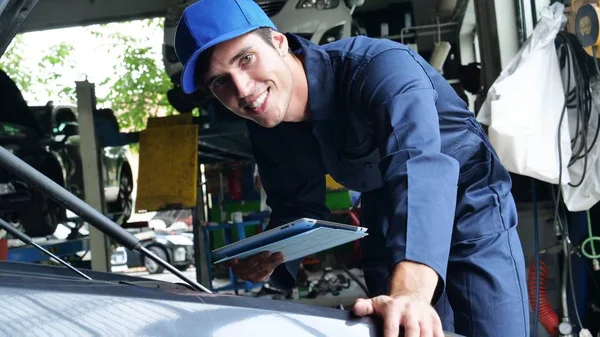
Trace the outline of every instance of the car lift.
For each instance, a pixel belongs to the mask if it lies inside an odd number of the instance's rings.
[[[48,240],[44,239],[40,240],[33,240],[39,245],[61,258],[71,257],[81,252],[89,251],[90,247],[89,242],[89,237],[85,237],[81,238],[68,240]],[[8,240],[8,247],[7,260],[32,263],[51,260],[51,258],[35,247],[30,245],[24,245],[20,240],[14,239],[16,240]]]
[[[75,222],[76,226],[71,228],[72,233],[65,239],[39,238],[35,238],[34,242],[61,258],[67,258],[76,256],[77,254],[90,252],[91,248],[89,235],[81,235],[78,231],[83,224],[82,220],[76,217],[69,217],[69,222]],[[32,245],[26,245],[21,241],[17,239],[9,239],[5,240],[6,248],[6,256],[3,258],[0,252],[0,260],[15,261],[33,263],[37,263],[45,261],[50,261],[53,259]],[[114,214],[107,214],[107,217],[114,218]],[[72,238],[73,233],[78,233]]]

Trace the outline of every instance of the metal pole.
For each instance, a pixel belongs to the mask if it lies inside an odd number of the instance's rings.
[[[80,146],[80,150],[83,169],[83,176],[85,200],[87,203],[103,214],[105,214],[104,186],[102,176],[102,163],[100,159],[100,153],[101,149],[97,141],[94,122],[95,98],[94,85],[87,81],[76,82],[77,103],[79,127]],[[92,270],[107,272],[111,271],[110,262],[111,251],[109,238],[101,231],[93,227],[89,228],[90,236],[91,264]]]
[[[204,211],[205,206],[203,188],[205,179],[203,173],[198,180],[199,183],[197,187],[198,191],[197,196],[196,207],[192,210],[193,224],[194,259],[195,260],[196,276],[196,280],[210,289],[212,289],[211,277],[209,272],[211,267],[206,261],[208,261],[206,254],[210,252],[209,247],[207,247],[207,241],[201,226],[201,222],[208,220]]]
[[[570,257],[570,253],[569,244],[566,231],[565,232],[563,240],[563,249],[564,253],[562,270],[561,289],[561,304],[563,317],[562,318],[562,323],[570,324],[570,318],[569,313],[567,292],[568,280],[568,266]]]
[[[532,15],[533,23],[533,27],[535,27],[537,23],[537,16],[536,1],[534,0],[530,0]]]
[[[519,0],[520,15],[521,37],[521,44],[524,44],[527,39],[527,31],[526,12],[525,7],[524,0]]]
[[[416,30],[429,29],[436,28],[437,30],[435,33],[439,35],[440,33],[439,29],[443,27],[447,27],[456,25],[457,23],[453,22],[449,22],[449,23],[438,24],[426,25],[418,26],[406,27],[402,28],[401,32],[400,33],[400,37],[401,43],[404,43],[404,35],[406,31],[412,30]],[[385,38],[389,38],[389,35],[388,37]]]
[[[499,38],[497,28],[497,24],[495,6],[495,1],[483,0],[474,0],[477,26],[478,38],[480,49],[482,72],[482,81],[484,89],[484,95],[492,85],[501,72],[502,68],[501,63]]]

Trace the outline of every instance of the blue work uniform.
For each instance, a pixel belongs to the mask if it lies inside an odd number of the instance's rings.
[[[388,294],[390,272],[397,263],[407,260],[424,264],[436,271],[441,280],[433,300],[442,320],[444,329],[468,336],[528,336],[529,324],[524,258],[517,230],[517,211],[511,192],[511,180],[473,114],[443,77],[409,47],[389,40],[356,37],[319,46],[294,34],[287,34],[291,50],[302,60],[307,77],[310,121],[294,123],[284,122],[273,128],[264,128],[253,122],[248,123],[249,135],[269,206],[273,208],[269,228],[303,217],[328,219],[330,213],[325,204],[327,173],[347,188],[362,192],[360,224],[368,228],[369,235],[361,241],[365,280],[371,296]],[[300,260],[278,266],[271,277],[272,282],[284,288],[293,286]]]

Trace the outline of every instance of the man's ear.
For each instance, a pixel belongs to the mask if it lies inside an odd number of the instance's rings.
[[[275,31],[272,31],[271,34],[272,34],[273,44],[275,48],[279,53],[282,57],[288,54],[289,50],[289,47],[287,37],[283,34],[279,32]]]

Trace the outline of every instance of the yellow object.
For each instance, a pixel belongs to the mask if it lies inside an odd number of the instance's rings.
[[[198,126],[193,124],[191,119],[184,115],[157,118],[149,118],[148,127],[140,133],[140,146],[138,184],[136,207],[136,211],[155,211],[170,208],[190,208],[196,206],[198,171]]]
[[[338,190],[345,189],[345,187],[337,182],[328,174],[326,176],[326,189],[329,190]]]
[[[588,55],[593,57],[600,58],[600,7],[598,3],[593,4],[587,4],[582,6],[577,10],[574,27],[576,35],[580,43]]]

